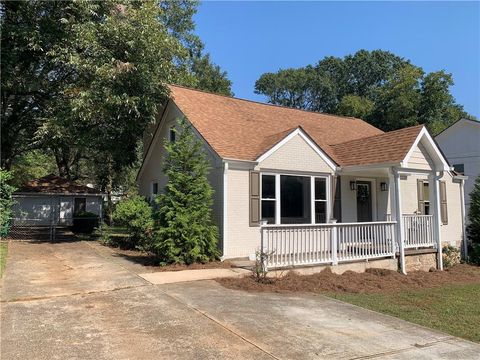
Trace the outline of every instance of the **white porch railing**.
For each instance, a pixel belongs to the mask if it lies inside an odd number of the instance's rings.
[[[403,222],[405,241],[405,248],[409,248],[432,247],[436,245],[433,233],[434,229],[433,224],[433,215],[429,215],[403,214]]]
[[[323,264],[328,263],[335,264],[342,261],[351,261],[394,256],[395,252],[394,230],[395,222],[387,221],[383,222],[353,223],[337,223],[313,225],[266,225],[261,227],[262,237],[262,251],[267,254],[267,266],[271,268],[277,268],[289,266]]]

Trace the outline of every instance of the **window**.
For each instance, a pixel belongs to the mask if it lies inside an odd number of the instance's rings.
[[[311,188],[310,184],[311,178],[304,176],[298,176],[280,175],[280,192],[281,224],[302,224],[311,223]]]
[[[176,138],[176,135],[175,128],[173,125],[171,128],[170,126],[169,134],[169,138],[170,142],[175,142]]]
[[[430,205],[430,199],[429,182],[426,180],[420,180],[420,178],[417,182],[417,192],[418,204],[418,208],[417,210],[419,214],[425,215],[429,215],[431,214]]]
[[[429,183],[427,182],[423,182],[424,203],[424,211],[421,213],[425,215],[430,215],[430,209],[429,190]]]
[[[315,204],[315,223],[327,223],[327,193],[326,178],[315,178],[315,200],[314,198]]]
[[[86,198],[74,198],[74,214],[76,214],[86,212]]]
[[[327,178],[306,176],[261,174],[261,219],[266,220],[268,224],[299,224],[326,223],[328,219],[327,215],[328,211],[328,201]]]
[[[157,195],[158,193],[158,184],[159,183],[156,182],[152,183],[152,193],[153,195]]]
[[[275,224],[276,200],[276,183],[275,175],[262,175],[261,178],[262,179],[261,186],[261,216],[262,220],[267,220],[268,224]]]
[[[454,164],[453,167],[455,172],[460,173],[458,174],[464,175],[464,164]]]

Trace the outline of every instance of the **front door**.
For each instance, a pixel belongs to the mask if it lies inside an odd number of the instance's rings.
[[[357,222],[372,222],[372,198],[371,189],[372,189],[370,181],[356,181],[357,193]]]

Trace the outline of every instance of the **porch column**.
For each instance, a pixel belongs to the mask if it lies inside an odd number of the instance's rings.
[[[392,168],[390,177],[392,181],[393,189],[393,200],[394,218],[396,222],[396,237],[399,250],[400,264],[401,273],[406,274],[405,261],[404,238],[405,239],[403,222],[402,203],[400,187],[400,177],[399,173],[397,169]]]
[[[443,270],[442,248],[441,237],[441,220],[440,197],[439,182],[443,175],[443,171],[436,175],[436,173],[429,175],[429,183],[433,185],[434,221],[434,232],[437,242],[437,264],[439,270]]]

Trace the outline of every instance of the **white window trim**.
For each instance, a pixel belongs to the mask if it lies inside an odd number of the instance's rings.
[[[326,223],[329,223],[331,218],[331,211],[330,207],[331,201],[331,175],[327,174],[319,174],[311,175],[283,172],[260,172],[260,202],[267,201],[275,201],[275,221],[274,225],[278,225],[281,224],[281,203],[280,176],[294,176],[310,178],[311,195],[310,199],[311,211],[311,216],[310,223],[305,223],[305,225],[323,224],[315,222],[315,201],[321,201],[326,203]],[[267,198],[263,198],[262,179],[264,175],[275,176],[275,199]],[[326,179],[326,200],[315,200],[315,178],[322,178]],[[262,220],[261,206],[260,204],[260,217]]]

